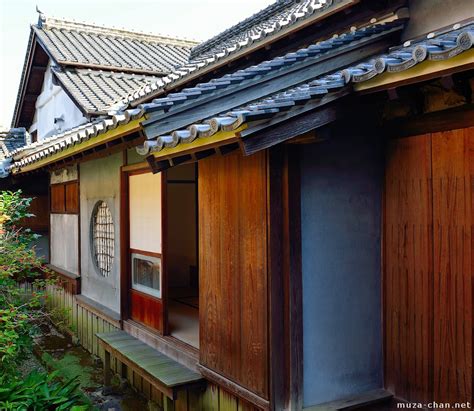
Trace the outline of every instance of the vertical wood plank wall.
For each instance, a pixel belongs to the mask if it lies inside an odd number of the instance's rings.
[[[434,399],[451,403],[472,401],[473,376],[472,372],[473,360],[473,317],[473,283],[474,265],[473,240],[474,182],[474,128],[432,134],[434,241]]]
[[[385,277],[384,282],[385,317],[385,382],[387,388],[402,398],[424,401],[429,399],[431,390],[430,383],[432,348],[430,342],[432,331],[432,324],[430,317],[432,310],[432,205],[431,182],[431,140],[428,134],[415,137],[391,141],[388,152],[386,172],[384,254]]]
[[[412,401],[463,402],[472,401],[473,329],[472,313],[473,297],[473,222],[472,213],[474,206],[474,127],[452,131],[429,134],[390,141],[387,154],[384,227],[384,280],[385,386],[400,397]]]
[[[153,401],[165,411],[259,411],[256,407],[226,391],[217,385],[209,383],[204,391],[189,389],[182,391],[174,402],[166,399],[161,392],[154,388],[139,375],[127,367],[126,377],[132,387],[143,394],[148,399]],[[74,295],[68,287],[48,286],[47,309],[62,313],[61,317],[65,324],[73,333],[77,337],[79,344],[92,354],[104,360],[104,351],[98,342],[94,333],[114,331],[117,327],[94,313],[78,303]],[[114,358],[112,362],[112,370],[120,375],[122,369],[121,363]],[[21,285],[27,293],[34,291],[30,283]]]
[[[267,347],[268,343],[267,268],[267,227],[266,194],[267,190],[266,153],[262,152],[248,157],[237,154],[207,159],[199,162],[199,259],[200,281],[200,363],[264,398],[268,398],[268,368]]]

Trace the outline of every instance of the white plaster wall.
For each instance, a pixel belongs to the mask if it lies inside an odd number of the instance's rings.
[[[71,181],[78,180],[78,169],[77,165],[73,165],[61,169],[52,171],[50,175],[50,183],[52,184],[63,183]]]
[[[66,214],[50,214],[50,221],[51,224],[50,229],[51,253],[50,260],[51,264],[74,274],[79,274],[78,247],[78,215]]]
[[[51,70],[51,62],[45,73],[42,90],[36,102],[36,110],[33,123],[29,130],[30,134],[37,129],[38,141],[59,132],[64,131],[86,122],[87,120],[79,109],[62,88],[61,86],[53,84],[53,74]],[[55,123],[55,118],[61,118],[65,121],[59,121]]]
[[[116,312],[120,313],[120,168],[122,164],[122,154],[120,153],[108,157],[80,164],[81,182],[80,186],[81,230],[81,286],[82,294]],[[105,201],[108,205],[114,221],[115,253],[111,274],[107,277],[103,277],[96,268],[93,259],[91,245],[91,218],[94,207],[98,201]]]
[[[435,31],[440,28],[451,25],[466,19],[474,17],[474,0],[409,0],[410,18],[402,38],[406,40]]]
[[[130,248],[143,251],[161,253],[162,247],[162,240],[161,235],[162,231],[161,202],[161,174],[146,173],[130,176],[129,181],[130,215]]]

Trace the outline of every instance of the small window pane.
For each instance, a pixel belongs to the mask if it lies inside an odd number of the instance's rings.
[[[100,274],[105,277],[108,277],[111,271],[114,258],[114,226],[111,212],[106,202],[100,201],[96,204],[92,218],[92,232],[93,252],[96,266]]]
[[[132,253],[132,288],[139,291],[161,298],[161,261],[159,257],[146,256]]]

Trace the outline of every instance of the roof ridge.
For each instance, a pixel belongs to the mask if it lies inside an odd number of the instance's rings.
[[[109,35],[128,38],[132,38],[137,40],[142,41],[187,47],[192,47],[197,45],[200,41],[192,40],[186,38],[136,31],[123,28],[109,27],[92,23],[78,21],[52,17],[47,17],[42,14],[37,26],[40,28],[47,29],[56,28],[70,30],[86,31],[90,33]]]
[[[191,56],[193,57],[211,48],[222,39],[232,34],[236,31],[240,31],[247,28],[248,24],[253,24],[257,20],[263,20],[267,17],[269,13],[275,13],[300,0],[276,0],[276,1],[258,11],[212,37],[200,43],[192,49]],[[242,29],[240,26],[244,26]],[[240,30],[237,30],[238,26]]]

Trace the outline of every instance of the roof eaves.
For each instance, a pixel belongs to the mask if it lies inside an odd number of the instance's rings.
[[[12,118],[11,127],[17,127],[18,118],[22,104],[26,85],[27,75],[29,71],[35,43],[35,36],[33,30],[31,26],[29,39],[24,62],[22,72],[20,79],[19,87],[15,104],[15,106]]]
[[[179,123],[183,123],[191,119],[198,120],[200,113],[214,109],[221,111],[228,110],[252,100],[257,100],[291,86],[298,82],[302,82],[337,69],[341,69],[359,60],[386,51],[392,43],[390,38],[400,32],[404,23],[396,21],[346,33],[338,37],[334,37],[317,43],[293,53],[288,53],[284,55],[212,80],[206,83],[199,84],[192,88],[183,89],[180,93],[170,93],[166,97],[155,99],[150,103],[142,105],[149,112],[148,119],[143,125],[147,127],[146,134],[150,136],[154,133],[160,133]]]
[[[135,107],[161,95],[173,89],[178,88],[206,74],[237,60],[254,51],[267,46],[268,44],[286,36],[293,31],[314,23],[329,16],[360,0],[341,0],[338,5],[326,10],[320,14],[313,13],[303,19],[302,16],[296,18],[294,23],[281,26],[273,35],[265,35],[255,39],[249,38],[245,44],[235,44],[211,56],[206,56],[200,60],[196,60],[182,66],[177,70],[171,74],[165,77],[155,84],[138,89],[126,97],[122,102],[126,106]],[[405,21],[408,17],[406,9],[401,9],[388,20],[388,22],[394,20]]]
[[[101,118],[66,131],[49,137],[44,140],[33,143],[13,151],[9,154],[13,161],[9,169],[10,172],[17,173],[21,172],[25,167],[31,168],[34,164],[47,159],[53,156],[60,158],[65,158],[69,155],[65,150],[73,149],[76,145],[75,154],[84,150],[87,142],[91,140],[91,145],[97,143],[103,143],[104,138],[108,140],[114,139],[123,134],[139,128],[139,123],[143,118],[143,110],[139,109],[130,109],[120,113],[112,114],[106,117]],[[39,164],[37,168],[42,167]],[[100,140],[96,140],[99,136]]]
[[[274,118],[281,116],[282,120],[322,105],[348,94],[348,87],[365,82],[385,73],[397,73],[408,70],[422,63],[453,59],[470,50],[474,45],[474,23],[463,28],[454,26],[452,32],[445,33],[439,36],[434,36],[415,43],[407,42],[405,46],[393,48],[387,53],[373,57],[334,73],[324,75],[256,102],[238,107],[228,112],[218,113],[206,120],[189,124],[184,128],[175,129],[170,133],[164,133],[148,141],[136,150],[142,155],[146,155],[151,152],[156,156],[163,149],[191,142],[198,138],[207,138],[222,130],[231,130],[246,124],[267,119],[270,125],[275,124]],[[246,130],[242,132],[242,137],[246,137],[256,130],[264,128],[265,124],[261,125],[255,129],[249,126]],[[153,103],[146,108],[152,110]],[[303,106],[303,110],[298,110],[297,106]],[[293,115],[287,114],[293,111]]]

